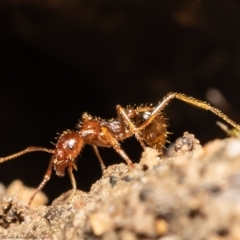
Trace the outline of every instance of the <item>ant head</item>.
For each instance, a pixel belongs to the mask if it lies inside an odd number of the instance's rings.
[[[83,140],[79,133],[73,131],[67,130],[69,131],[62,132],[64,133],[60,136],[56,145],[54,159],[53,164],[54,162],[54,168],[58,176],[64,176],[65,169],[70,166],[71,166],[76,169],[76,167],[74,161],[75,159],[78,155],[83,145]]]

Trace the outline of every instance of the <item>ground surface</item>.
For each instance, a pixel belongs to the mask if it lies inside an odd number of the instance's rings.
[[[201,148],[197,141],[193,142],[190,135],[186,135],[176,143],[177,156],[166,158],[159,158],[153,149],[147,148],[143,153],[140,163],[131,168],[122,163],[108,167],[101,178],[94,184],[88,193],[78,191],[70,201],[68,197],[71,191],[64,193],[49,206],[42,206],[30,208],[17,197],[13,195],[6,197],[7,191],[2,185],[0,191],[2,198],[0,205],[0,239],[72,239],[110,239],[127,239],[131,240],[142,239],[161,239],[165,240],[192,239],[199,240],[209,239],[213,240],[230,239],[240,239],[240,139],[215,140]],[[40,203],[45,201],[42,195]]]

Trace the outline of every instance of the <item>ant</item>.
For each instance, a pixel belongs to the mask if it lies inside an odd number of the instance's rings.
[[[208,103],[180,93],[168,93],[156,107],[142,105],[138,107],[134,107],[128,106],[124,108],[119,105],[116,106],[117,118],[108,120],[104,120],[96,117],[92,117],[89,113],[84,113],[75,130],[66,130],[59,137],[54,149],[50,149],[39,147],[29,147],[24,150],[9,156],[0,159],[0,163],[10,160],[30,152],[39,151],[43,151],[52,154],[48,167],[43,179],[29,201],[29,206],[30,205],[35,196],[45,185],[51,176],[53,168],[58,176],[64,176],[66,168],[68,171],[72,186],[72,194],[74,194],[77,188],[75,179],[73,173],[73,169],[77,170],[76,159],[85,144],[92,145],[94,151],[98,159],[103,170],[106,168],[97,148],[100,147],[113,147],[116,152],[122,157],[129,166],[133,167],[133,163],[121,147],[119,142],[124,140],[134,135],[144,149],[147,145],[154,148],[161,154],[165,144],[168,133],[166,119],[162,116],[162,111],[170,101],[175,98],[202,109],[211,111],[236,129],[240,131],[240,126],[223,113],[218,109],[213,107]]]

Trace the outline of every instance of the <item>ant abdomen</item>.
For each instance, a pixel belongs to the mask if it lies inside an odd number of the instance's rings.
[[[160,154],[161,152],[162,154],[162,149],[163,149],[166,142],[167,136],[167,129],[166,120],[161,115],[157,115],[155,119],[142,130],[139,132],[141,133],[140,136],[147,144],[148,145],[158,150]]]
[[[167,127],[166,120],[161,113],[158,113],[154,118],[147,126],[142,129],[138,131],[140,140],[144,142],[143,145],[147,144],[147,145],[156,149],[161,153],[164,146],[166,142],[167,134]],[[136,108],[135,108],[128,106],[126,110],[125,110],[127,115],[132,122],[137,128],[141,126],[151,115],[154,109],[153,107],[149,106],[140,106]]]

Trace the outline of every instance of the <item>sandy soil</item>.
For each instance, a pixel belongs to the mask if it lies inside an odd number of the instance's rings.
[[[102,178],[92,185],[91,189],[88,193],[80,191],[70,198],[71,191],[64,193],[49,206],[42,205],[46,200],[43,194],[38,197],[38,207],[28,207],[26,203],[27,195],[21,201],[16,194],[21,182],[14,183],[16,188],[10,191],[3,186],[0,187],[0,239],[7,239],[87,239],[102,239],[106,240],[117,239],[127,239],[131,240],[142,239],[162,239],[166,240],[191,239],[199,240],[208,239],[214,240],[227,239],[240,239],[240,139],[234,138],[212,141],[202,148],[193,135],[186,133],[183,137],[177,140],[174,147],[176,156],[161,158],[155,150],[148,148],[143,152],[141,161],[132,168],[122,163],[108,167],[103,174]],[[23,187],[19,192],[29,191]]]

